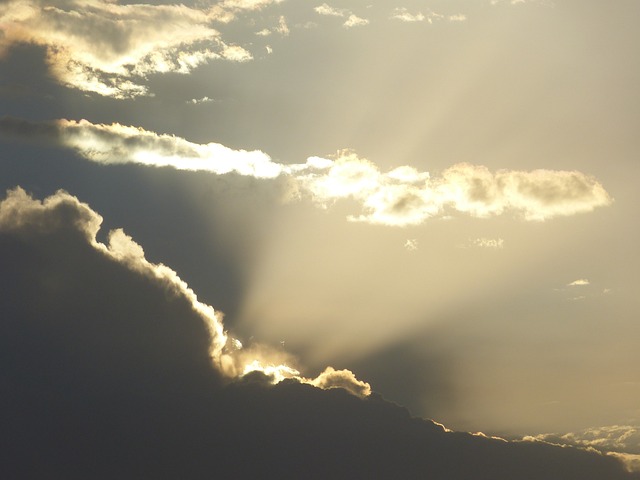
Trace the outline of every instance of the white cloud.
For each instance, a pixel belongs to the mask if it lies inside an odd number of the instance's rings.
[[[484,248],[495,249],[502,249],[504,246],[504,240],[501,238],[489,238],[481,237],[470,240],[468,245],[472,247]]]
[[[577,171],[537,170],[529,171],[501,170],[492,173],[486,166],[463,163],[454,165],[435,177],[407,165],[383,172],[373,163],[348,150],[340,151],[335,159],[311,157],[303,164],[284,165],[273,161],[265,152],[234,150],[217,143],[195,144],[177,136],[155,133],[139,128],[117,124],[94,124],[84,120],[57,120],[53,122],[30,122],[9,117],[0,118],[0,132],[16,137],[53,141],[73,149],[87,159],[101,163],[135,163],[152,166],[167,166],[184,170],[200,170],[220,174],[233,172],[257,178],[273,178],[283,175],[288,177],[300,196],[308,196],[325,209],[338,200],[353,199],[361,206],[361,213],[349,216],[348,220],[392,226],[417,225],[432,217],[445,217],[455,212],[486,218],[511,211],[530,221],[544,221],[555,217],[587,212],[610,204],[612,200],[602,185],[594,178]]]
[[[414,251],[418,249],[418,243],[417,239],[407,239],[404,245],[405,248],[409,251]]]
[[[396,20],[408,23],[421,22],[425,21],[432,25],[435,22],[444,20],[454,22],[459,22],[466,21],[467,17],[462,14],[445,15],[430,11],[425,14],[421,12],[412,13],[405,7],[398,7],[393,10],[390,18]]]
[[[425,20],[425,16],[420,12],[413,14],[409,12],[407,8],[403,7],[393,9],[395,10],[392,13],[391,18],[405,22],[421,22]]]
[[[585,286],[590,284],[590,281],[587,279],[582,278],[584,279],[578,279],[574,281],[567,284],[567,286]]]
[[[612,200],[602,186],[593,178],[580,172],[544,170],[524,171],[501,170],[495,173],[490,172],[486,167],[468,164],[458,164],[446,170],[438,177],[432,177],[426,172],[404,170],[404,177],[399,178],[397,169],[384,174],[372,163],[348,151],[340,152],[337,159],[322,169],[299,175],[299,180],[316,201],[326,206],[331,202],[343,198],[352,198],[360,202],[363,208],[363,214],[350,217],[353,221],[402,226],[419,224],[431,217],[445,215],[450,209],[477,217],[488,217],[498,215],[510,210],[520,213],[527,221],[542,221],[555,217],[590,211],[597,207],[610,204]]]
[[[343,25],[346,28],[350,28],[358,26],[363,26],[369,24],[369,20],[359,17],[355,14],[351,14],[347,19]]]
[[[10,0],[0,11],[0,20],[4,34],[0,41],[0,53],[17,43],[29,43],[44,46],[52,74],[62,83],[74,88],[116,98],[123,98],[150,94],[145,84],[146,75],[166,72],[189,73],[195,68],[216,58],[242,62],[251,59],[251,54],[240,46],[226,44],[211,23],[225,19],[221,6],[235,10],[260,8],[274,2],[228,2],[207,11],[182,5],[159,5],[141,4],[123,5],[106,0],[75,0],[40,3],[34,0]]]
[[[137,163],[152,166],[168,166],[182,170],[198,170],[221,174],[233,172],[258,178],[275,178],[281,174],[282,166],[273,162],[268,155],[260,151],[234,150],[217,143],[195,144],[179,137],[165,134],[161,135],[138,128],[114,124],[93,124],[87,121],[58,120],[56,124],[63,144],[74,149],[81,155],[90,160],[106,164],[123,163]]]
[[[205,96],[198,99],[194,98],[186,102],[188,103],[196,105],[206,103],[212,103],[216,100],[207,96]]]
[[[325,3],[314,8],[315,12],[321,15],[343,17],[350,14],[349,10],[336,8],[332,7]]]
[[[371,388],[368,383],[358,380],[352,372],[348,370],[336,370],[332,367],[328,367],[319,375],[315,379],[305,382],[320,388],[326,389],[337,388],[342,388],[359,397],[365,397],[371,394]]]

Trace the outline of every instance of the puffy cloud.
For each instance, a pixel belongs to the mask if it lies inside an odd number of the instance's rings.
[[[359,17],[355,14],[351,14],[344,23],[343,26],[346,28],[352,28],[352,27],[368,25],[369,24],[369,20],[364,18]]]
[[[196,144],[172,135],[160,134],[131,126],[96,124],[83,120],[78,121],[61,119],[51,122],[32,122],[5,116],[0,121],[0,133],[35,140],[55,142],[75,150],[83,157],[99,163],[135,163],[153,166],[166,166],[186,170],[200,170],[220,174],[232,172],[258,178],[274,178],[284,174],[298,187],[298,194],[310,196],[317,204],[326,207],[338,200],[353,199],[361,205],[362,213],[349,216],[348,220],[392,226],[417,225],[432,217],[444,216],[453,211],[485,218],[513,211],[530,221],[539,221],[591,211],[598,207],[609,205],[613,201],[602,185],[594,178],[578,171],[538,170],[529,171],[501,170],[492,173],[485,165],[457,164],[445,170],[437,177],[408,166],[401,166],[384,173],[373,163],[348,150],[340,151],[334,160],[312,156],[303,164],[280,165],[261,151],[234,150],[217,143]]]
[[[587,279],[578,279],[574,281],[567,284],[567,286],[585,286],[590,284],[590,281]]]
[[[612,200],[601,184],[594,178],[577,171],[536,170],[529,171],[500,170],[494,173],[485,167],[465,163],[455,165],[446,170],[438,177],[404,167],[383,173],[373,164],[365,159],[361,159],[352,152],[341,152],[337,159],[323,169],[300,177],[301,181],[316,200],[322,204],[342,198],[350,197],[359,201],[363,206],[364,214],[350,217],[351,220],[381,224],[402,226],[419,224],[428,218],[443,214],[450,209],[477,217],[488,217],[501,214],[508,210],[520,212],[526,220],[544,221],[553,217],[591,211],[596,207],[608,205]]]
[[[240,46],[226,44],[211,24],[226,18],[224,12],[260,8],[274,2],[224,2],[225,9],[213,8],[208,11],[181,5],[121,4],[107,0],[65,1],[10,0],[0,8],[0,20],[4,34],[0,40],[0,52],[17,43],[24,42],[44,46],[52,73],[59,81],[74,88],[117,98],[123,98],[150,94],[143,81],[148,74],[171,72],[188,73],[198,66],[218,57],[241,62],[251,59],[251,54]]]
[[[61,191],[41,202],[32,198],[20,187],[8,192],[7,197],[0,204],[0,231],[24,236],[28,235],[40,239],[50,235],[70,235],[80,233],[85,242],[98,253],[148,279],[173,295],[178,296],[189,304],[192,310],[208,329],[210,338],[210,355],[217,362],[227,341],[222,325],[221,316],[211,307],[198,301],[196,295],[177,275],[174,271],[164,265],[150,263],[145,259],[143,249],[119,228],[108,233],[108,245],[95,240],[103,218],[77,199]]]
[[[358,380],[352,372],[348,370],[336,370],[331,367],[327,367],[319,376],[313,380],[306,382],[323,389],[338,388],[342,388],[359,397],[366,397],[371,394],[371,388],[368,383]]]
[[[321,15],[343,17],[350,14],[349,10],[332,7],[325,3],[314,8],[315,12]]]

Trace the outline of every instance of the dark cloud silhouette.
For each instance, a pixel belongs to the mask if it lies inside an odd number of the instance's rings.
[[[273,387],[264,375],[255,372],[227,385],[213,367],[210,356],[211,335],[192,302],[163,277],[154,276],[127,263],[136,254],[134,245],[121,238],[126,247],[120,260],[91,244],[91,229],[99,225],[100,217],[87,206],[62,193],[44,203],[49,207],[30,212],[25,194],[11,195],[0,212],[0,373],[1,397],[0,461],[6,478],[338,478],[529,479],[633,479],[639,475],[626,473],[618,460],[587,451],[529,442],[512,443],[470,434],[449,432],[434,422],[412,418],[407,411],[374,395],[361,399],[340,388],[323,390],[288,379]]]

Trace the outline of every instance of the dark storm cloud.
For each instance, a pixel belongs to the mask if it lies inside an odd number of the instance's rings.
[[[211,362],[211,333],[194,303],[170,272],[141,262],[141,248],[120,231],[107,250],[92,242],[101,218],[86,205],[63,193],[39,203],[16,189],[2,204],[0,211],[0,357],[1,411],[0,458],[7,478],[310,478],[563,479],[630,479],[639,477],[626,473],[616,460],[585,451],[534,443],[513,443],[460,433],[450,433],[433,422],[411,418],[405,410],[373,396],[362,400],[341,389],[322,390],[290,380],[273,387],[259,372],[226,387]],[[329,383],[346,380],[344,374],[339,373]]]

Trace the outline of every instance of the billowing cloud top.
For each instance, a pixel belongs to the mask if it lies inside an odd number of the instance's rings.
[[[0,203],[0,232],[37,237],[45,237],[52,234],[72,235],[79,232],[84,242],[99,254],[106,256],[109,260],[125,267],[135,275],[141,275],[161,290],[181,299],[191,310],[185,315],[197,317],[208,330],[210,339],[209,353],[214,367],[225,376],[235,378],[257,371],[265,374],[275,382],[290,378],[322,388],[343,388],[355,395],[365,397],[371,393],[369,384],[359,380],[348,370],[337,371],[329,367],[315,379],[301,376],[298,370],[283,362],[292,362],[292,357],[267,346],[256,345],[245,349],[239,341],[228,336],[224,329],[222,315],[210,306],[199,301],[194,293],[175,271],[162,264],[153,264],[146,260],[143,248],[121,229],[111,230],[108,235],[108,244],[103,244],[96,239],[103,218],[88,206],[66,192],[60,191],[41,202],[32,198],[20,187],[8,192],[7,198]]]
[[[276,163],[266,154],[260,151],[233,150],[217,143],[196,144],[172,135],[162,135],[142,129],[118,124],[94,124],[87,121],[59,120],[47,123],[35,123],[4,116],[0,121],[0,133],[58,142],[77,151],[83,158],[102,163],[121,163],[130,162],[152,166],[170,166],[178,169],[207,171],[218,174],[233,172],[258,178],[273,178],[286,174],[298,188],[300,195],[309,196],[320,205],[325,207],[338,200],[351,198],[362,206],[362,214],[350,216],[348,220],[393,226],[417,225],[428,219],[457,212],[484,218],[513,211],[530,221],[543,221],[556,217],[588,212],[611,203],[612,199],[602,185],[593,177],[578,171],[564,171],[541,169],[531,171],[503,170],[492,172],[485,166],[466,163],[457,164],[445,170],[437,177],[409,166],[401,166],[384,173],[371,161],[359,157],[352,151],[342,151],[333,159],[311,157],[303,164],[288,165]]]

